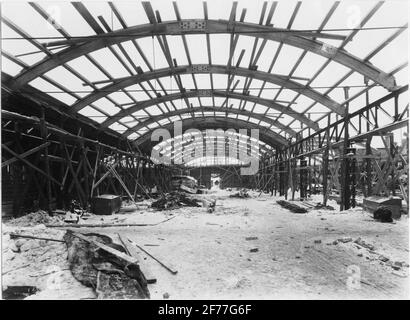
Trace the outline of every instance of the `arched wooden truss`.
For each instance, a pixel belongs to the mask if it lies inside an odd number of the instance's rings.
[[[200,34],[242,34],[268,40],[284,43],[288,45],[300,48],[333,60],[351,69],[355,70],[389,90],[393,90],[395,86],[394,78],[371,64],[355,57],[347,52],[313,39],[319,37],[320,34],[304,32],[289,32],[288,30],[262,26],[243,22],[216,20],[185,20],[157,23],[155,16],[151,16],[152,24],[130,27],[123,30],[113,31],[109,33],[102,33],[98,36],[86,37],[79,39],[69,39],[52,43],[45,43],[46,46],[52,46],[70,45],[70,47],[46,58],[16,77],[16,89],[26,84],[37,77],[64,63],[102,48],[135,39],[154,36]]]
[[[196,131],[168,139],[159,143],[153,148],[158,152],[161,157],[166,157],[171,162],[177,162],[182,160],[186,153],[191,153],[193,159],[198,159],[205,158],[207,153],[226,158],[231,158],[236,160],[240,160],[240,153],[260,158],[273,154],[274,150],[260,140],[256,140],[253,144],[249,142],[249,137],[236,132],[232,132],[227,133],[221,130],[202,130],[204,131],[194,130]]]
[[[396,89],[394,76],[379,69],[367,60],[359,59],[342,48],[352,40],[355,32],[346,37],[334,34],[276,28],[270,24],[276,8],[276,3],[272,4],[267,16],[266,23],[262,23],[266,14],[267,4],[263,6],[260,24],[244,22],[246,10],[242,11],[240,19],[236,20],[237,2],[233,3],[232,9],[228,20],[218,20],[208,19],[207,6],[204,2],[204,19],[182,19],[175,2],[174,7],[177,19],[173,21],[162,21],[159,12],[154,10],[149,2],[142,2],[150,24],[128,26],[121,14],[114,4],[109,5],[123,29],[111,30],[103,17],[98,17],[101,25],[94,18],[83,3],[73,3],[74,7],[95,32],[96,36],[72,37],[60,26],[56,29],[66,39],[41,43],[31,39],[31,43],[48,55],[44,59],[33,65],[26,67],[14,77],[11,87],[17,92],[25,88],[29,82],[60,66],[67,68],[66,63],[84,55],[104,73],[104,68],[94,61],[89,54],[100,49],[117,45],[134,69],[128,67],[129,77],[119,78],[108,77],[103,87],[97,87],[97,83],[91,83],[84,78],[84,83],[95,90],[66,108],[68,113],[75,113],[116,91],[127,93],[127,87],[137,84],[147,84],[152,87],[150,82],[167,76],[175,78],[180,92],[155,97],[145,101],[132,100],[136,103],[128,108],[119,107],[121,111],[108,117],[101,125],[102,130],[118,121],[150,106],[165,102],[173,104],[175,100],[182,99],[188,105],[180,110],[175,109],[146,121],[138,121],[137,125],[128,128],[122,133],[125,137],[161,119],[190,112],[202,111],[227,112],[251,117],[260,121],[264,121],[286,133],[291,137],[296,137],[296,132],[287,125],[281,123],[278,118],[274,120],[265,115],[234,108],[224,107],[201,106],[197,108],[190,108],[187,98],[200,97],[220,97],[236,99],[262,105],[291,117],[303,124],[304,128],[309,128],[315,132],[319,129],[318,124],[309,119],[289,103],[288,105],[251,95],[247,92],[237,93],[232,86],[233,78],[237,76],[258,80],[276,85],[283,89],[290,89],[328,108],[330,112],[343,116],[345,112],[344,105],[331,99],[327,94],[323,94],[306,84],[299,82],[290,75],[281,75],[257,70],[257,62],[267,41],[279,42],[329,59],[363,75],[367,79],[389,90]],[[227,34],[231,36],[231,50],[227,65],[214,65],[209,52],[209,64],[192,64],[186,44],[185,35],[204,34],[209,41],[209,34]],[[135,40],[148,37],[157,38],[170,67],[155,70],[148,64],[150,71],[145,73],[129,59],[122,46],[124,42],[131,41],[145,60],[144,53]],[[196,74],[228,74],[229,80],[226,90],[202,89],[185,91],[179,77],[188,73],[194,78]],[[246,35],[264,43],[259,48],[254,44],[251,61],[248,68],[238,67],[244,51],[234,65],[232,57],[239,35]],[[179,66],[173,59],[167,41],[166,35],[182,36],[189,61],[189,65]],[[41,16],[49,21],[54,22],[46,11],[37,4],[30,4]],[[25,32],[6,18],[2,21],[20,35],[27,36]],[[334,3],[320,27],[321,30],[337,8],[338,3]],[[378,3],[363,19],[362,24],[366,23],[382,5]],[[326,44],[326,39],[341,40],[340,48]],[[66,46],[55,54],[50,51],[57,46]],[[298,3],[289,23],[290,26],[300,5]],[[117,55],[115,56],[124,64],[124,60]],[[382,44],[376,51],[382,49]]]
[[[194,118],[182,119],[182,125],[184,130],[195,129],[201,130],[208,129],[220,129],[225,130],[239,128],[246,128],[250,130],[255,129],[259,129],[259,139],[265,143],[278,147],[283,146],[288,142],[282,136],[266,128],[261,128],[256,125],[242,120],[222,117],[206,117],[198,119]],[[136,139],[134,143],[140,146],[144,150],[149,150],[158,142],[151,142],[151,132],[147,132],[137,139]],[[173,133],[174,123],[166,124],[161,128],[167,129],[173,137]],[[250,132],[247,133],[250,137]]]

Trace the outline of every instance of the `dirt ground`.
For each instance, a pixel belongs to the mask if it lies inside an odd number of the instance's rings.
[[[157,283],[148,285],[152,299],[164,299],[164,294],[171,299],[378,299],[392,299],[409,298],[409,261],[408,217],[404,216],[393,223],[381,223],[373,220],[370,214],[363,211],[360,207],[343,212],[327,210],[312,210],[305,214],[296,214],[282,208],[275,201],[279,199],[269,195],[250,192],[250,199],[229,198],[231,192],[219,190],[201,196],[216,199],[216,211],[207,214],[206,208],[184,208],[162,211],[145,208],[124,210],[113,216],[93,216],[86,223],[108,222],[117,221],[123,223],[155,223],[175,215],[174,219],[155,226],[81,229],[82,233],[89,231],[109,235],[117,242],[117,233],[130,239],[166,263],[170,263],[179,271],[175,276],[145,254],[140,255],[157,279]],[[53,243],[60,253],[60,259],[55,259],[54,264],[60,268],[58,284],[50,289],[48,283],[55,281],[56,275],[50,280],[49,275],[43,276],[51,265],[46,260],[42,270],[37,257],[37,266],[14,270],[25,263],[24,256],[10,260],[10,249],[3,244],[3,285],[36,285],[44,290],[28,298],[35,299],[49,298],[80,299],[93,298],[92,290],[81,285],[70,274],[65,261],[64,244]],[[3,225],[3,242],[6,233],[16,227]],[[313,198],[311,202],[320,202],[321,196]],[[337,207],[335,202],[330,201],[329,205]],[[247,237],[258,237],[251,240]]]

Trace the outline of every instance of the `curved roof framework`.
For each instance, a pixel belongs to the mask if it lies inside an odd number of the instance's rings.
[[[247,130],[247,134],[250,136],[250,132],[248,130],[258,129],[259,140],[265,143],[276,147],[285,145],[287,141],[284,137],[267,128],[260,127],[255,124],[243,120],[235,119],[230,117],[212,116],[193,118],[192,117],[186,118],[181,121],[184,132],[193,129],[203,130],[208,129],[217,129],[228,130],[242,128],[238,130]],[[158,143],[151,141],[151,135],[152,131],[148,130],[145,133],[135,140],[135,143],[145,150],[149,150]],[[172,138],[179,135],[179,132],[174,136],[174,123],[168,123],[160,127],[163,129],[167,129]]]
[[[219,158],[220,162],[226,164],[231,162],[236,164],[240,163],[244,164],[246,162],[241,160],[241,154],[244,155],[261,157],[266,154],[272,154],[274,150],[271,146],[259,140],[237,132],[209,129],[207,130],[190,132],[162,141],[152,148],[161,156],[173,161],[183,161],[188,153],[192,159],[186,163],[190,162],[196,159],[202,159],[206,162],[207,155]],[[160,160],[153,158],[154,163],[157,160]]]
[[[216,157],[208,157],[196,158],[190,161],[185,164],[186,167],[195,167],[224,166],[245,166],[248,164],[236,158],[222,157],[214,156]]]
[[[260,140],[271,146],[286,145],[290,138],[310,133],[324,126],[329,113],[333,121],[344,115],[347,101],[353,108],[363,106],[363,93],[371,90],[376,97],[404,83],[408,55],[400,51],[407,48],[403,32],[407,27],[407,16],[400,17],[397,13],[406,12],[407,3],[358,3],[359,18],[346,24],[346,3],[324,1],[314,5],[286,1],[262,2],[251,7],[234,2],[227,8],[218,1],[210,0],[210,4],[194,2],[187,5],[190,15],[183,17],[176,2],[163,4],[156,3],[160,8],[156,11],[149,2],[96,5],[79,3],[60,3],[55,7],[71,19],[65,20],[36,3],[7,4],[3,6],[3,39],[2,54],[5,61],[3,71],[13,76],[10,86],[16,91],[23,92],[31,87],[37,88],[62,101],[66,106],[66,113],[86,115],[104,130],[112,130],[129,139],[147,150],[154,145],[150,140],[150,132],[159,127],[171,129],[173,121],[182,120],[184,129],[229,128],[260,129]],[[381,6],[395,13],[394,20],[388,21],[380,11]],[[28,24],[15,13],[23,11],[32,14],[33,20]],[[40,29],[32,31],[27,27],[37,21]],[[380,59],[385,53],[396,55],[390,59]]]

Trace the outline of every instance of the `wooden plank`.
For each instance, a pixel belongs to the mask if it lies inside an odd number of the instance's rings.
[[[95,183],[99,161],[101,153],[103,153],[104,149],[103,147],[97,146],[97,152],[94,169],[93,172],[92,185],[90,195],[90,197],[93,197],[95,187]]]
[[[83,235],[83,234],[72,232],[73,236],[74,236],[82,240],[92,244],[105,251],[106,252],[111,254],[118,258],[118,259],[126,265],[131,264],[137,264],[138,266],[138,261],[137,259],[117,250],[97,241],[91,239]]]
[[[156,277],[153,275],[151,271],[147,266],[142,258],[140,257],[136,247],[132,246],[129,242],[123,239],[119,233],[117,233],[119,239],[129,255],[137,259],[141,271],[144,275],[146,279],[148,284],[156,283],[157,281]]]
[[[111,174],[112,174],[110,170],[108,170],[99,180],[96,184],[95,182],[94,189],[98,187],[98,186],[105,178]],[[117,166],[119,162],[117,160],[111,167],[112,169],[116,167]]]
[[[72,4],[75,8],[89,25],[97,34],[104,34],[104,30],[102,29],[98,23],[93,17],[85,6],[82,2],[72,2]]]
[[[132,201],[136,204],[135,200],[133,196],[128,189],[118,173],[114,168],[110,167],[108,167],[108,169],[117,179]]]
[[[129,242],[133,244],[148,255],[153,259],[156,261],[166,269],[172,273],[173,274],[177,274],[178,271],[175,268],[172,264],[168,263],[169,262],[165,263],[163,262],[157,258],[140,246],[128,238],[127,238]]]
[[[50,227],[75,228],[83,228],[102,227],[100,228],[107,227],[126,227],[139,226],[137,227],[146,226],[155,226],[175,218],[175,216],[172,216],[172,217],[153,224],[142,224],[132,223],[102,224],[70,224],[72,223],[64,224],[46,224],[46,227]]]
[[[10,237],[11,239],[20,238],[24,238],[33,239],[49,241],[60,242],[64,243],[65,241],[63,240],[50,238],[38,237],[33,236],[29,235],[18,234],[14,233],[10,233]]]

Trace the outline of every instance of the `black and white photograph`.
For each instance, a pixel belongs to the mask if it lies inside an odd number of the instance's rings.
[[[408,67],[410,2],[403,0],[311,0],[297,1],[231,0],[11,1],[0,1],[1,28],[1,300],[139,300],[158,300],[161,304],[154,314],[187,318],[197,315],[251,315],[256,300],[409,300],[409,136],[409,72]],[[199,308],[187,307],[184,300],[208,301]]]

